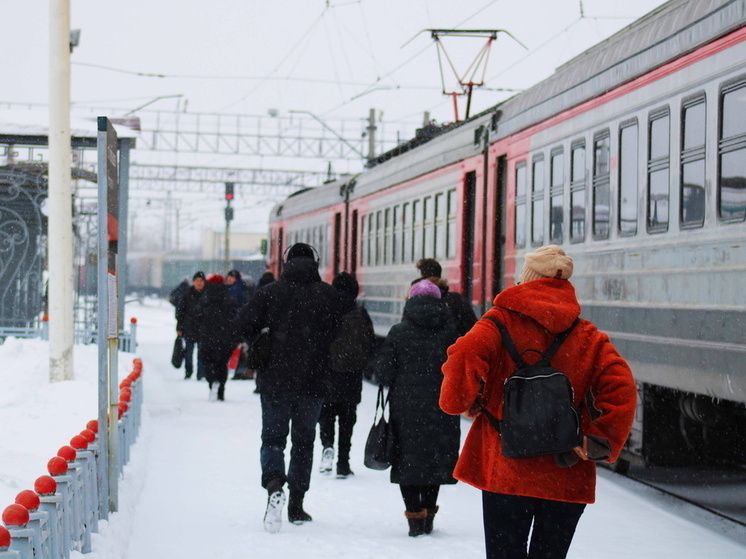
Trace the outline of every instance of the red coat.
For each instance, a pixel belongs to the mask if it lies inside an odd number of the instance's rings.
[[[594,398],[594,406],[602,415],[592,421],[586,406],[581,409],[581,433],[608,439],[611,450],[610,463],[616,460],[628,436],[635,412],[637,393],[631,370],[604,333],[600,332],[592,323],[581,319],[552,359],[553,366],[567,375],[574,389],[575,404],[578,408],[589,390]],[[596,464],[591,461],[580,461],[570,468],[557,466],[553,456],[513,459],[503,457],[500,450],[500,435],[484,415],[479,415],[472,424],[454,472],[454,477],[481,489],[497,493],[519,495],[570,502],[591,503],[595,501]],[[448,350],[448,358],[442,369],[444,375],[439,404],[446,413],[457,414],[468,412],[480,392],[488,410],[498,418],[502,418],[503,383],[516,367],[503,346],[499,330],[490,320],[480,320],[466,335],[458,339]],[[505,324],[519,352],[529,349],[545,350],[557,333],[567,329],[581,312],[574,288],[568,280],[541,279],[508,288],[497,296],[487,316],[494,316]]]

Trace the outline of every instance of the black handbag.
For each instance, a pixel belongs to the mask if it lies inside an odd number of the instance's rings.
[[[247,368],[255,370],[264,368],[269,364],[271,353],[271,335],[268,328],[264,328],[259,334],[249,341],[246,356],[246,364]]]
[[[374,421],[367,438],[364,454],[364,465],[370,469],[379,470],[385,470],[391,466],[394,458],[394,439],[391,425],[385,416],[385,411],[389,398],[389,393],[384,399],[384,388],[380,385],[377,399],[376,408],[374,415]],[[381,414],[380,419],[376,420],[379,408],[381,409]]]
[[[177,336],[174,343],[171,361],[172,365],[177,369],[181,367],[184,360],[185,352],[185,347],[183,338],[181,336]]]

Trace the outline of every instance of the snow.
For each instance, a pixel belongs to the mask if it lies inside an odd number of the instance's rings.
[[[139,319],[137,356],[143,359],[145,402],[142,430],[120,483],[119,510],[100,523],[91,554],[72,553],[73,559],[202,559],[209,556],[229,559],[289,557],[303,559],[370,558],[446,558],[483,556],[480,493],[463,483],[442,488],[433,534],[409,539],[398,486],[389,483],[389,473],[367,470],[362,464],[362,447],[372,419],[376,390],[366,383],[353,442],[352,457],[353,477],[341,481],[314,471],[305,506],[315,521],[298,527],[284,521],[280,534],[265,534],[261,524],[267,495],[260,485],[260,404],[252,381],[228,381],[225,402],[209,402],[206,383],[183,379],[183,371],[174,369],[169,362],[174,330],[173,308],[166,302],[154,299],[127,305],[128,315]],[[48,349],[45,341],[9,339],[0,348],[0,510],[13,502],[18,491],[33,487],[34,479],[46,473],[46,462],[97,414],[97,354],[95,346],[75,346],[75,380],[52,384],[48,382]],[[587,507],[567,558],[732,558],[746,557],[745,535],[652,489],[641,489],[625,478],[601,470],[596,504]],[[120,374],[125,377],[131,370],[132,354],[120,354]],[[316,462],[322,452],[317,440]]]

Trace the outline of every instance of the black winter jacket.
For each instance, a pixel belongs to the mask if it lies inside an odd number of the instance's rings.
[[[192,286],[186,292],[181,299],[176,309],[177,332],[181,332],[184,338],[194,341],[199,341],[200,331],[200,302],[205,290],[199,291]]]
[[[406,485],[433,485],[457,483],[451,474],[458,458],[460,442],[460,418],[443,413],[438,405],[442,378],[441,367],[446,359],[446,349],[459,337],[444,301],[429,296],[419,295],[406,300],[402,322],[392,327],[376,360],[375,371],[378,383],[390,387],[390,415],[395,437],[396,456],[391,471],[391,482]]]
[[[229,296],[228,286],[220,284],[208,284],[205,288],[203,297],[200,302],[200,314],[201,318],[200,331],[201,351],[206,358],[216,362],[223,362],[227,364],[229,358],[233,350],[238,344],[238,337],[234,327],[237,309],[236,302]]]
[[[261,394],[277,394],[296,393],[308,396],[324,398],[328,394],[329,374],[329,345],[334,335],[344,308],[339,293],[330,285],[321,281],[316,262],[312,258],[296,257],[285,263],[281,278],[259,290],[239,312],[236,326],[242,340],[250,341],[265,327],[269,326],[271,337],[271,355],[269,365],[261,371]]]

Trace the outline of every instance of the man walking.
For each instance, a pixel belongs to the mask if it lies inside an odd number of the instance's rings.
[[[200,304],[204,291],[206,280],[204,272],[198,270],[193,277],[193,284],[184,294],[176,307],[177,335],[183,337],[185,341],[185,354],[184,358],[185,370],[185,379],[191,378],[193,371],[193,362],[192,357],[195,346],[197,347],[197,380],[204,378],[205,374],[200,345],[200,327],[201,320],[200,313],[201,309]]]
[[[303,508],[304,495],[309,488],[316,428],[324,398],[328,390],[329,348],[344,308],[337,292],[332,286],[321,281],[315,249],[304,243],[298,243],[289,248],[280,279],[259,290],[239,312],[237,327],[242,340],[251,340],[265,328],[270,328],[271,354],[268,365],[262,369],[261,405],[262,409],[262,443],[260,457],[262,472],[262,486],[268,490],[268,501],[264,519],[265,531],[278,532],[281,526],[281,516],[286,497],[283,488],[286,482],[289,489],[288,520],[293,523],[311,522],[312,518]],[[289,465],[286,473],[284,455],[288,434],[292,443]]]

